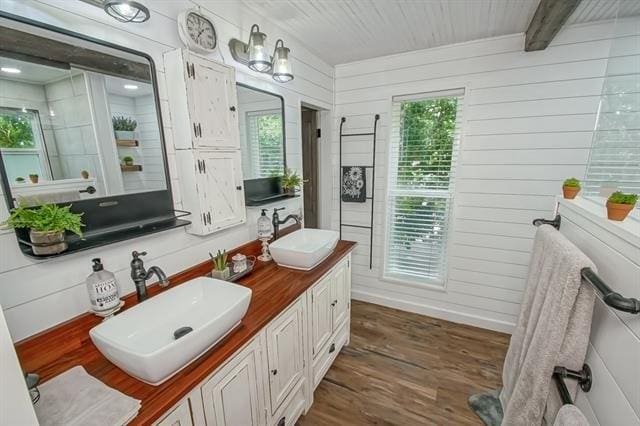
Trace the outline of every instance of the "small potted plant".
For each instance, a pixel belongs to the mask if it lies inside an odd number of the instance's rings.
[[[606,203],[608,219],[616,221],[623,221],[633,209],[638,199],[638,194],[626,194],[620,191],[617,191],[610,195]]]
[[[137,127],[137,122],[129,117],[119,116],[114,116],[112,119],[113,128],[115,133],[116,140],[135,140],[135,131]]]
[[[127,156],[123,157],[123,164],[127,166],[133,166],[134,164],[134,160],[132,156]]]
[[[26,180],[22,177],[17,177],[15,180],[15,182],[19,184],[23,184],[25,181]]]
[[[54,204],[46,204],[36,208],[29,208],[20,206],[11,210],[10,216],[3,224],[13,228],[21,228],[28,229],[32,246],[33,254],[38,255],[46,255],[57,254],[65,251],[68,247],[65,237],[65,232],[69,231],[81,237],[83,224],[81,218],[82,214],[73,213],[70,210],[71,205],[61,207]]]
[[[226,250],[221,252],[219,249],[215,257],[209,252],[211,258],[213,262],[214,267],[212,271],[212,277],[215,278],[224,280],[228,279],[230,275],[230,271],[227,262],[227,257]]]
[[[82,170],[81,173],[81,177],[84,179],[88,179],[90,175],[88,171],[86,170]]]
[[[284,192],[288,194],[293,195],[297,189],[299,189],[303,181],[296,171],[291,171],[293,170],[286,168],[281,180],[281,184]]]
[[[37,174],[29,174],[29,178],[30,180],[33,184],[37,184],[39,180],[39,175]]]
[[[580,191],[581,189],[580,181],[576,178],[569,178],[564,181],[562,189],[563,189],[563,195],[565,199],[574,199]]]

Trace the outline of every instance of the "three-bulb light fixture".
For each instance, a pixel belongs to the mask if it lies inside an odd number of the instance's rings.
[[[236,39],[230,39],[229,46],[232,55],[235,60],[246,65],[252,70],[257,72],[271,74],[274,80],[281,83],[285,83],[293,79],[292,69],[289,55],[290,49],[285,47],[282,39],[278,39],[276,42],[273,55],[270,55],[265,45],[266,38],[266,34],[261,32],[258,25],[254,24],[251,28],[248,44]]]

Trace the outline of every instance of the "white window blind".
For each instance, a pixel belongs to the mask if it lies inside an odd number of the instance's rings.
[[[267,177],[281,175],[284,173],[283,166],[284,162],[283,157],[283,150],[282,115],[280,110],[269,111],[247,112],[248,139],[251,155],[252,170],[256,170],[258,177]]]
[[[385,266],[384,277],[421,284],[444,285],[446,265],[446,254],[448,231],[453,198],[453,185],[461,123],[464,89],[436,92],[393,98],[388,183],[388,203]]]

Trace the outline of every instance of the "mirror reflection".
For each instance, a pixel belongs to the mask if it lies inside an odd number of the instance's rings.
[[[72,202],[76,200],[166,189],[165,167],[153,87],[150,82],[129,79],[61,64],[31,62],[7,57],[0,57],[0,152],[13,199],[16,204],[33,205],[48,203]]]
[[[286,167],[285,154],[285,138],[283,112],[284,105],[281,97],[276,95],[245,86],[237,85],[237,91],[241,148],[242,154],[242,164],[244,179],[254,179],[278,176],[282,176]]]

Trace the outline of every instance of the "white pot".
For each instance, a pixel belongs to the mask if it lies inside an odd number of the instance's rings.
[[[115,134],[117,140],[134,140],[135,138],[135,131],[125,131],[117,130],[116,129]]]

